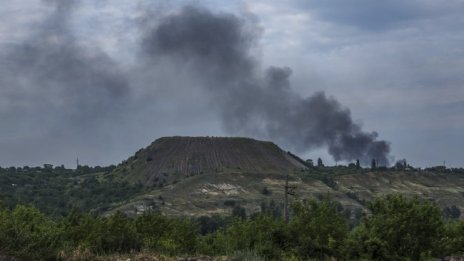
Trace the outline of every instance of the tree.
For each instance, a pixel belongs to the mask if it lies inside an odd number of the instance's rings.
[[[457,219],[461,216],[461,212],[459,208],[454,205],[453,205],[450,207],[448,206],[443,209],[443,214],[446,219]]]
[[[442,250],[439,242],[444,233],[444,224],[442,218],[440,209],[432,203],[415,198],[409,199],[401,195],[390,195],[385,198],[376,199],[369,207],[372,215],[362,220],[361,224],[351,233],[346,247],[347,251],[346,255],[350,260],[364,258],[375,260],[403,260],[407,259],[416,260],[423,260],[429,257],[439,255]]]
[[[464,253],[464,220],[457,220],[450,222],[445,225],[445,236],[443,241],[442,244],[445,250],[447,255],[451,254],[456,255]]]
[[[293,217],[289,225],[290,236],[289,243],[296,254],[306,260],[310,258],[315,258],[323,260],[324,258],[334,256],[340,256],[340,251],[348,233],[348,226],[344,217],[337,210],[336,203],[325,197],[321,202],[311,201],[304,203],[298,203],[293,206]]]
[[[324,167],[324,166],[323,162],[321,158],[318,158],[317,162],[317,166],[320,167]]]
[[[315,166],[314,165],[313,160],[311,159],[307,159],[306,162],[307,165],[311,167]]]
[[[233,208],[232,212],[232,216],[235,217],[237,217],[243,220],[244,219],[246,218],[246,209],[242,207],[239,205],[235,205]]]
[[[371,165],[371,169],[376,169],[377,168],[377,164],[375,159],[372,159]]]
[[[403,170],[407,168],[408,164],[407,166],[407,162],[406,159],[401,159],[403,160],[398,160],[395,165],[395,168],[398,169],[403,169]]]
[[[135,220],[135,225],[137,233],[142,239],[144,248],[154,251],[171,255],[180,254],[192,254],[195,250],[197,246],[197,239],[199,228],[191,220],[183,218],[170,218],[158,213],[147,213],[139,217]]]
[[[360,169],[361,168],[359,159],[357,159],[356,162],[356,169]]]
[[[104,222],[100,228],[102,229],[101,238],[101,244],[103,252],[112,252],[125,253],[136,250],[139,250],[140,246],[139,240],[137,236],[136,230],[132,223],[132,220],[124,215],[124,214],[118,211],[114,214],[108,218],[104,219]]]
[[[254,219],[238,220],[223,232],[219,232],[214,235],[214,242],[211,244],[213,248],[217,249],[215,254],[224,254],[239,251],[253,250],[268,260],[281,260],[282,250],[289,240],[289,239],[286,233],[285,222],[281,219],[276,219],[267,215],[257,215]]]
[[[23,206],[17,206],[13,211],[7,210],[0,211],[0,253],[3,255],[8,255],[27,260],[41,260],[48,259],[50,260],[54,258],[59,244],[59,231],[56,227],[55,223],[47,218],[35,208]]]

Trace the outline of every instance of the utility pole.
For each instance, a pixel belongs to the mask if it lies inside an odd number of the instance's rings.
[[[288,209],[289,205],[288,200],[288,195],[296,196],[295,195],[294,188],[295,190],[296,186],[289,186],[288,182],[289,180],[289,176],[287,172],[284,192],[284,219],[287,224],[289,221],[289,213]]]

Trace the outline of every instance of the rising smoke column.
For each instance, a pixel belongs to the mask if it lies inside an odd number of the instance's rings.
[[[119,64],[98,47],[89,43],[83,44],[73,31],[72,23],[79,0],[43,0],[54,9],[41,23],[37,23],[23,42],[4,46],[0,50],[0,118],[2,122],[0,147],[7,148],[0,152],[0,158],[10,160],[34,158],[51,159],[55,157],[67,158],[78,150],[85,151],[89,158],[96,158],[108,152],[108,145],[120,143],[133,144],[132,140],[147,142],[142,137],[150,137],[159,125],[174,122],[167,117],[185,120],[205,120],[205,116],[197,114],[214,110],[221,116],[223,127],[228,133],[272,140],[300,152],[326,146],[336,160],[350,160],[359,159],[366,164],[374,157],[380,164],[388,162],[389,144],[377,139],[377,134],[363,131],[359,125],[353,123],[349,110],[340,105],[336,100],[320,92],[304,99],[291,89],[290,78],[292,70],[286,67],[274,67],[263,69],[255,55],[261,30],[254,22],[231,14],[213,13],[200,7],[187,6],[179,11],[166,16],[150,15],[141,19],[146,23],[132,29],[142,31],[140,50],[121,50],[127,53],[138,51],[133,67]],[[205,106],[192,109],[190,95],[182,92],[194,93]],[[177,114],[184,114],[183,119]],[[190,126],[186,123],[179,126]],[[172,91],[165,90],[172,87]]]
[[[231,134],[250,135],[261,138],[267,138],[290,146],[300,152],[327,145],[329,152],[336,161],[344,160],[351,161],[359,158],[366,165],[373,157],[381,164],[387,164],[390,147],[388,142],[377,139],[377,132],[364,132],[359,125],[353,122],[350,111],[333,98],[326,96],[324,92],[319,92],[308,98],[301,97],[291,89],[290,82],[291,69],[284,67],[272,67],[265,70],[264,75],[257,59],[252,55],[259,30],[253,23],[230,14],[216,14],[199,7],[187,6],[177,13],[166,16],[159,20],[156,26],[145,32],[142,45],[144,56],[154,60],[164,57],[177,62],[179,68],[187,68],[192,71],[193,81],[200,81],[210,94],[211,102],[220,113],[225,130]]]

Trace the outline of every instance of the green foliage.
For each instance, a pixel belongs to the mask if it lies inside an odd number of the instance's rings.
[[[59,243],[58,238],[59,231],[54,223],[48,219],[36,209],[32,207],[18,206],[12,211],[3,209],[0,214],[0,253],[11,256],[17,257],[28,260],[38,260],[53,259]]]
[[[283,212],[284,208],[283,204],[279,204],[274,201],[275,200],[271,200],[267,202],[262,202],[260,206],[261,212],[263,214],[271,216],[275,218],[280,218],[283,216]]]
[[[232,216],[235,217],[242,219],[242,220],[246,218],[247,216],[246,211],[247,210],[239,205],[235,205],[232,210]]]
[[[252,250],[260,256],[263,256],[272,259],[276,259],[281,255],[284,248],[287,237],[285,230],[285,225],[283,221],[266,215],[259,215],[251,219],[242,220],[238,219],[228,228],[206,236],[202,240],[202,251],[211,255],[222,255],[226,254]]]
[[[109,217],[102,217],[80,214],[72,210],[69,216],[62,220],[61,225],[63,248],[64,252],[71,252],[75,249],[80,248],[87,249],[96,254],[123,253],[127,253],[143,249],[156,252],[170,255],[179,254],[190,254],[195,252],[198,233],[197,226],[189,220],[169,218],[157,213],[148,213],[135,219],[129,218],[119,212]]]
[[[133,220],[128,218],[121,213],[118,212],[111,216],[106,218],[96,216],[84,215],[73,211],[63,220],[60,225],[62,231],[61,238],[63,243],[62,247],[65,252],[69,252],[79,248],[87,249],[94,253],[101,254],[117,252],[118,253],[125,253],[136,250],[141,249],[141,244],[139,236],[136,232]]]
[[[266,259],[259,255],[256,251],[250,250],[246,250],[244,251],[239,251],[235,252],[231,255],[234,260],[253,261],[265,261]]]
[[[444,234],[444,225],[440,209],[429,202],[423,201],[416,198],[410,199],[404,197],[400,195],[390,195],[383,199],[377,199],[370,207],[371,215],[363,220],[360,225],[351,234],[346,247],[348,256],[355,258],[365,257],[377,260],[404,260],[409,259],[416,260],[420,260],[426,257],[441,255],[440,242]]]
[[[340,250],[348,233],[348,226],[346,221],[342,215],[337,210],[335,203],[327,199],[320,202],[311,201],[294,205],[293,210],[293,217],[288,227],[290,234],[291,242],[291,247],[297,255],[306,258],[315,257],[321,259],[330,256],[340,256]]]
[[[464,220],[460,220],[456,221],[453,221],[445,225],[445,236],[443,242],[444,252],[448,254],[459,255],[464,255]]]
[[[194,221],[199,225],[201,235],[206,235],[217,231],[221,229],[225,229],[228,226],[233,222],[233,218],[225,216],[218,215],[216,214],[217,215],[207,216],[202,216],[198,218]]]
[[[461,216],[461,212],[459,208],[454,205],[453,205],[450,207],[448,206],[443,209],[443,214],[445,218],[450,219],[457,219]]]
[[[449,255],[462,255],[464,251],[464,220],[456,220],[446,223],[439,209],[431,203],[414,198],[410,199],[397,195],[391,195],[384,198],[380,198],[370,205],[370,214],[364,217],[359,225],[349,232],[346,219],[339,211],[336,203],[327,198],[319,202],[313,201],[296,203],[293,207],[290,223],[286,224],[281,217],[266,212],[246,218],[221,217],[217,216],[193,219],[168,217],[158,213],[148,213],[134,218],[130,218],[119,212],[107,217],[90,214],[83,214],[74,209],[66,217],[54,221],[33,207],[19,206],[12,210],[0,205],[0,255],[12,256],[26,260],[55,260],[59,257],[63,260],[92,260],[95,256],[130,253],[144,251],[171,256],[190,256],[194,255],[227,256],[241,260],[329,260],[335,258],[342,260],[420,260]]]
[[[45,214],[56,218],[66,216],[70,210],[74,208],[84,212],[92,211],[98,213],[102,213],[107,210],[113,204],[131,197],[142,191],[141,185],[133,185],[126,182],[121,182],[113,179],[109,173],[114,167],[98,167],[79,166],[78,170],[65,169],[64,167],[59,167],[51,168],[47,163],[45,168],[37,167],[32,168],[28,167],[4,169],[0,168],[0,198],[8,208],[13,208],[17,205],[31,204]]]
[[[150,213],[137,218],[135,222],[135,227],[138,234],[142,239],[144,248],[150,250],[171,255],[178,254],[190,254],[194,253],[197,247],[197,240],[199,235],[197,226],[190,220],[182,218],[169,218],[160,214]]]
[[[299,203],[294,206],[292,221],[287,225],[280,217],[276,217],[269,213],[261,214],[245,220],[239,219],[226,229],[218,231],[202,238],[202,253],[206,253],[212,255],[221,255],[229,253],[243,252],[247,252],[251,251],[259,256],[271,260],[280,260],[285,256],[289,255],[298,257],[304,260],[311,258],[320,258],[334,256],[338,256],[348,233],[348,227],[345,219],[337,210],[335,203],[327,199],[321,202],[311,201],[307,203]]]

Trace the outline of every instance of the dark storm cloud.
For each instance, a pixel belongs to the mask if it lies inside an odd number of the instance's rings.
[[[353,122],[349,110],[340,105],[334,98],[329,98],[322,91],[308,98],[302,98],[290,89],[291,68],[272,67],[266,70],[265,75],[261,75],[261,69],[257,60],[252,54],[259,29],[248,20],[225,14],[216,14],[204,9],[190,6],[175,14],[162,18],[155,28],[146,32],[143,45],[146,56],[154,60],[167,57],[177,62],[179,67],[187,67],[192,71],[193,79],[201,81],[210,93],[212,103],[221,114],[224,126],[229,133],[254,136],[271,139],[287,145],[302,152],[326,145],[335,160],[348,160],[361,159],[365,164],[375,157],[381,164],[388,164],[389,143],[377,139],[377,134],[362,131],[360,126]]]

